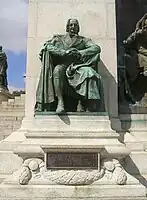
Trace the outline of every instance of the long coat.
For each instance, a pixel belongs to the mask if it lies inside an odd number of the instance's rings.
[[[68,81],[69,85],[73,87],[76,93],[88,99],[100,99],[101,81],[101,77],[96,71],[98,62],[100,59],[100,47],[92,42],[90,39],[77,35],[71,39],[68,34],[64,35],[56,35],[50,40],[46,42],[41,50],[40,54],[40,58],[42,62],[42,67],[39,81],[36,96],[36,102],[44,104],[51,103],[55,101],[55,94],[53,82],[53,73],[55,66],[59,64],[63,64],[67,66],[66,74]],[[80,52],[81,56],[80,60],[76,60],[76,63],[69,59],[65,56],[65,51],[72,48],[76,48]],[[69,66],[73,66],[71,67],[74,68],[74,73],[70,78],[69,70]]]

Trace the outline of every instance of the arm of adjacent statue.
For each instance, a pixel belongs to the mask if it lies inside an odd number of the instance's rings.
[[[130,35],[129,36],[125,41],[124,39],[123,43],[125,46],[130,45],[134,42],[135,42],[136,38],[137,38],[143,34],[143,30],[141,29],[137,29]]]

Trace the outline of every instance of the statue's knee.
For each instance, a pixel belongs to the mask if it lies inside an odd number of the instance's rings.
[[[54,75],[55,77],[63,74],[65,71],[64,67],[61,65],[57,65],[54,69]]]

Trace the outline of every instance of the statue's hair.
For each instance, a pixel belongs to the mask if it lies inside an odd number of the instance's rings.
[[[70,20],[75,20],[77,22],[78,28],[78,34],[80,30],[80,28],[79,23],[77,19],[73,18],[69,18],[71,19],[68,19],[66,26],[66,32],[70,32],[69,31]]]
[[[147,18],[147,13],[145,14],[144,15],[137,23],[136,26],[136,30],[140,29],[144,29],[145,21]]]

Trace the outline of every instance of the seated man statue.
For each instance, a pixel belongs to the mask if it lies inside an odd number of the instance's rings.
[[[0,87],[6,89],[7,89],[7,84],[8,86],[7,79],[7,73],[6,73],[8,65],[7,67],[7,57],[4,51],[3,50],[2,46],[0,46]]]
[[[64,35],[54,35],[52,39],[46,42],[41,50],[40,54],[40,58],[42,62],[42,67],[39,81],[36,96],[36,105],[35,107],[36,111],[45,111],[45,105],[50,104],[57,100],[57,104],[56,111],[59,114],[65,112],[65,104],[63,96],[70,93],[69,89],[73,95],[80,99],[95,100],[100,100],[101,79],[100,75],[96,71],[97,65],[100,58],[100,47],[92,42],[90,39],[83,37],[78,34],[80,29],[78,19],[69,19],[67,23],[66,30],[67,33]],[[70,101],[68,104],[72,106]]]

